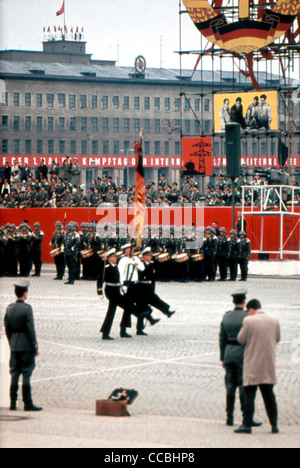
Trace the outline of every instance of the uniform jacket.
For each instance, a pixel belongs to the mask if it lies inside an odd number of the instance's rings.
[[[249,261],[251,254],[251,247],[250,240],[247,238],[242,238],[244,239],[239,239],[238,246],[238,253],[239,259],[248,259]]]
[[[12,352],[22,352],[31,351],[35,353],[38,349],[38,345],[36,335],[32,307],[21,300],[17,300],[16,303],[10,305],[7,309],[4,321],[6,334]]]
[[[231,259],[238,259],[239,251],[238,242],[240,240],[234,237],[235,238],[231,238],[229,242],[229,246],[228,257]]]
[[[216,256],[218,247],[218,243],[216,235],[211,237],[209,237],[205,238],[203,245],[203,252],[205,256]]]
[[[110,285],[114,284],[115,285],[120,285],[120,275],[119,270],[117,265],[107,264],[104,269],[104,270],[103,274],[98,276],[97,283],[97,287],[98,295],[103,295],[103,284],[105,284],[105,291],[106,295],[109,299],[110,296],[110,292],[115,295],[120,291],[117,287],[111,286],[107,286],[107,284]]]
[[[42,247],[42,242],[44,238],[44,232],[39,230],[38,231],[34,231],[34,235],[32,238],[32,249],[33,251],[41,253]]]
[[[70,232],[66,234],[64,238],[63,243],[65,250],[65,255],[77,255],[77,250],[79,249],[80,243],[80,238],[77,232]]]
[[[120,261],[118,266],[120,275],[120,280],[122,285],[123,283],[126,287],[130,282],[138,282],[139,278],[138,277],[138,272],[140,271],[144,271],[145,267],[143,263],[140,261],[138,257],[128,258],[130,257],[123,257]]]
[[[220,236],[218,237],[217,256],[223,257],[227,257],[228,256],[229,248],[229,238],[225,236]]]
[[[247,317],[247,313],[245,312],[243,308],[237,307],[233,311],[229,311],[224,315],[220,330],[220,337],[219,341],[220,345],[220,360],[225,364],[229,364],[234,363],[238,365],[243,365],[244,346],[240,345],[237,339],[239,333],[242,327],[244,319]]]
[[[276,372],[276,345],[280,340],[280,326],[277,318],[261,311],[254,316],[250,316],[244,319],[243,326],[238,336],[238,341],[245,346],[244,359],[244,369],[243,380],[244,386],[267,384],[275,385],[277,383]]]

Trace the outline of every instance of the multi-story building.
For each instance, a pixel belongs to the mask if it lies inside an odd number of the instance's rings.
[[[194,73],[190,70],[148,69],[142,56],[130,67],[119,67],[112,61],[92,60],[91,55],[86,54],[86,45],[84,41],[48,40],[43,43],[43,52],[9,50],[0,52],[0,77],[2,81],[1,128],[0,152],[2,160],[15,158],[21,163],[27,158],[30,166],[37,166],[43,156],[48,163],[67,154],[84,160],[83,183],[89,183],[91,179],[109,173],[115,181],[134,184],[134,171],[131,165],[135,142],[139,140],[140,130],[144,128],[144,154],[147,161],[145,172],[147,181],[157,181],[161,172],[172,171],[167,175],[173,180],[180,180],[181,166],[182,136],[212,136],[215,172],[222,170],[222,159],[224,155],[224,134],[214,133],[214,94],[251,90],[251,81],[239,73],[210,71]],[[268,132],[261,134],[244,135],[242,141],[242,153],[244,157],[277,156],[277,136]],[[292,153],[296,159],[300,154],[299,126],[300,116],[299,107],[292,120]],[[287,116],[285,100],[280,97],[278,127],[287,132],[290,120]],[[262,89],[275,89],[277,84],[265,72],[257,75]]]

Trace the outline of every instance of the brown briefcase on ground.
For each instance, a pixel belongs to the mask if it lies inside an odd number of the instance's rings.
[[[101,400],[96,400],[96,416],[110,416],[121,417],[130,416],[130,415],[127,409],[127,401],[123,401]]]

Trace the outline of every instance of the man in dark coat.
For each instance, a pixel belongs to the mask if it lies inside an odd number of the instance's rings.
[[[11,382],[10,391],[10,395],[11,403],[10,410],[17,410],[17,405],[18,389],[20,374],[23,378],[22,391],[25,411],[41,411],[42,408],[35,406],[32,401],[30,379],[35,366],[35,356],[38,356],[38,346],[35,329],[32,307],[25,303],[28,295],[29,281],[25,280],[21,280],[14,283],[17,299],[16,303],[9,305],[7,309],[4,321],[6,334],[10,347],[11,352],[10,363]]]
[[[225,377],[226,395],[227,426],[233,426],[234,422],[234,414],[236,391],[239,389],[242,414],[245,410],[245,397],[243,387],[243,371],[244,347],[238,343],[237,337],[242,327],[244,319],[248,316],[245,310],[247,290],[240,290],[232,294],[233,302],[235,306],[234,310],[227,312],[224,316],[221,325],[219,338],[220,354],[220,358],[226,373]],[[253,422],[253,425],[259,425],[261,424]]]

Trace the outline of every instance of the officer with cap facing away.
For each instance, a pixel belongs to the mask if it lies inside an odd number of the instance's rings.
[[[19,280],[14,283],[17,302],[8,306],[4,320],[6,334],[10,347],[11,352],[10,363],[10,372],[11,376],[10,397],[11,401],[10,410],[17,410],[17,404],[19,381],[20,376],[23,376],[22,392],[25,411],[40,411],[43,409],[34,405],[32,401],[30,380],[35,366],[35,357],[39,355],[32,307],[25,303],[28,295],[28,289],[30,284],[28,280]]]
[[[236,394],[237,389],[239,389],[241,410],[244,416],[245,412],[245,395],[243,385],[243,373],[244,351],[244,346],[238,342],[238,335],[243,326],[243,322],[247,315],[245,310],[247,290],[238,290],[232,294],[233,299],[234,309],[226,313],[223,318],[220,329],[219,341],[220,349],[220,359],[225,370],[226,402],[227,422],[227,426],[233,426],[234,422],[234,413]],[[262,424],[251,421],[251,426],[259,426]]]

